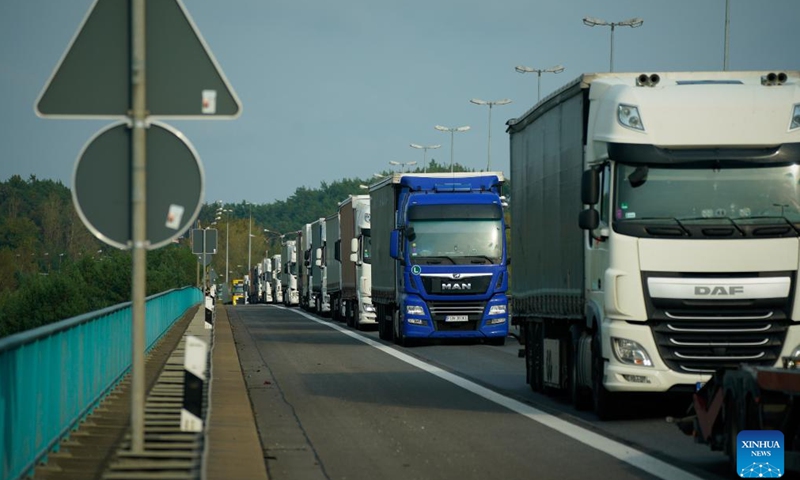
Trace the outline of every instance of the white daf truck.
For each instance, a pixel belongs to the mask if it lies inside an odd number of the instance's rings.
[[[577,408],[593,407],[601,419],[614,415],[621,392],[692,392],[718,370],[744,365],[777,366],[783,357],[800,357],[800,293],[798,287],[800,233],[800,72],[760,72],[586,73],[535,105],[520,118],[509,120],[513,263],[513,321],[521,327],[528,381],[535,391],[568,389]]]

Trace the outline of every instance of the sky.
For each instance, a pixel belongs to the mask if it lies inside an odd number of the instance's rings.
[[[204,202],[263,204],[286,199],[299,187],[313,188],[344,178],[370,178],[375,173],[398,168],[388,162],[423,162],[425,153],[408,145],[442,145],[426,155],[448,165],[451,159],[470,168],[509,171],[509,142],[504,122],[522,115],[537,102],[537,80],[543,97],[584,73],[609,71],[611,28],[583,25],[583,16],[617,22],[638,16],[645,21],[640,28],[618,27],[614,30],[614,71],[635,73],[723,70],[726,0],[339,0],[183,0],[183,4],[243,105],[241,116],[232,120],[166,120],[167,124],[181,131],[196,149],[205,175]],[[0,134],[0,182],[14,175],[58,180],[71,188],[76,161],[86,143],[112,120],[38,118],[33,106],[92,5],[94,0],[1,0],[0,5],[0,88],[4,98]],[[799,0],[730,0],[729,70],[800,70],[800,58],[793,40],[800,11]],[[515,65],[541,69],[563,64],[563,74],[517,73]],[[509,98],[513,103],[492,107],[489,125],[489,108],[468,102],[474,98],[491,101]],[[465,132],[452,134],[435,130],[434,125],[472,128]]]

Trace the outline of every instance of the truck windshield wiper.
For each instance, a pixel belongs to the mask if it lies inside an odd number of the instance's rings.
[[[472,255],[468,258],[472,258],[471,259],[470,263],[479,264],[477,263],[483,264],[486,262],[491,263],[489,264],[494,264],[495,262],[493,259],[488,256],[484,255]]]
[[[745,232],[739,225],[736,221],[737,220],[727,216],[716,216],[712,217],[694,217],[684,218],[681,220],[686,221],[713,220],[726,220],[731,223],[736,230],[743,236],[745,236]]]
[[[790,226],[796,233],[800,234],[800,229],[789,219],[785,216],[781,215],[767,215],[763,216],[759,216],[739,217],[738,220],[761,219],[780,220],[784,222]]]
[[[441,264],[441,259],[445,259],[449,261],[455,266],[456,262],[452,257],[446,256],[419,256],[415,257],[418,262],[423,259],[425,259],[427,264]]]
[[[637,221],[664,220],[669,220],[674,222],[688,235],[690,234],[689,230],[684,226],[678,218],[674,217],[640,217],[632,219],[624,219],[628,221],[632,220]]]

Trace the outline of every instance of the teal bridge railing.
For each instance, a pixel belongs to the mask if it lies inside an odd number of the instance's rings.
[[[45,461],[49,453],[57,451],[60,444],[120,381],[130,370],[132,359],[132,322],[131,301],[13,335],[0,339],[0,480],[18,479],[32,474],[36,466]],[[188,309],[203,300],[202,292],[194,286],[162,293],[147,298],[145,311],[146,347],[148,351]]]

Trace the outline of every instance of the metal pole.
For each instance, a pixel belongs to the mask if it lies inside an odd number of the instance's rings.
[[[227,216],[228,216],[226,224],[226,265],[225,270],[226,288],[229,288],[229,263],[228,265],[229,259],[229,212],[227,212]]]
[[[489,103],[488,128],[488,143],[487,166],[487,173],[490,169],[491,157],[491,116],[493,103]]]
[[[540,102],[541,96],[541,88],[540,90],[541,80],[542,70],[538,70],[537,73],[537,104],[539,100]]]
[[[252,233],[251,234],[252,226],[252,204],[250,204],[250,217],[248,235],[248,269],[247,273],[249,278],[248,289],[249,291],[249,285],[252,284],[253,280],[250,276],[251,274],[251,255]],[[245,303],[249,303],[248,295],[246,293],[245,298],[247,299]]]
[[[207,262],[206,252],[207,240],[206,233],[209,227],[203,228],[203,250],[202,261],[203,279],[203,283],[202,290],[204,297],[206,293],[208,285],[207,275],[206,260]]]
[[[453,155],[454,135],[454,129],[450,129],[451,137],[451,160],[450,164],[451,168],[451,175],[453,172],[453,161],[454,157]]]
[[[132,114],[133,120],[132,143],[132,288],[131,296],[132,306],[131,422],[131,452],[136,453],[144,453],[145,339],[146,244],[146,130],[145,126],[146,112],[146,83],[145,0],[131,0],[131,31],[132,35],[131,52],[132,63],[131,68]]]
[[[423,173],[426,173],[427,169],[427,148],[423,148],[423,155],[424,159],[423,166]]]
[[[610,24],[611,28],[611,32],[610,51],[610,72],[614,72],[613,71],[614,45],[614,35],[615,25],[616,24],[612,23]]]
[[[729,11],[729,0],[726,0],[725,7],[724,45],[724,55],[723,70],[726,71],[729,69],[729,26],[730,22]]]

